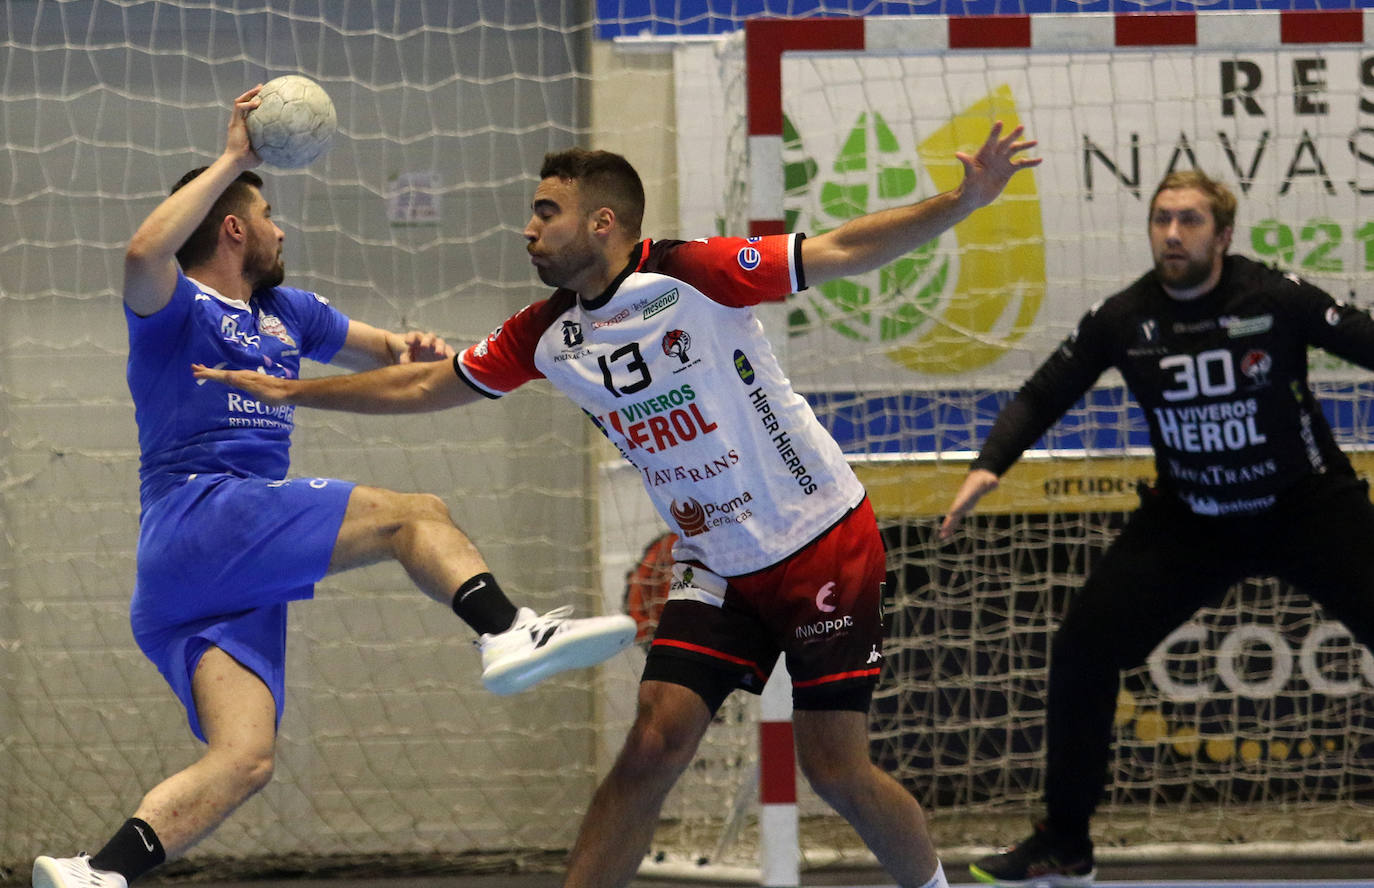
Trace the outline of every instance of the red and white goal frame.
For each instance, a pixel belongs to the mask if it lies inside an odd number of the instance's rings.
[[[747,145],[748,229],[754,236],[784,233],[783,59],[788,53],[931,54],[1013,51],[1080,52],[1123,50],[1165,50],[1290,49],[1307,46],[1363,47],[1374,34],[1374,9],[1340,10],[1042,14],[991,16],[942,16],[752,20],[746,24],[744,41]],[[795,768],[785,704],[766,702],[760,730],[761,885],[796,885],[798,871]]]
[[[1287,46],[1314,44],[1364,44],[1367,35],[1374,36],[1374,9],[1320,10],[1139,13],[1099,13],[796,19],[755,19],[745,24],[745,58],[749,155],[750,233],[756,235],[782,232],[782,56],[788,52],[919,53],[972,52],[995,50],[1101,50],[1117,48],[1190,47],[1205,48]]]

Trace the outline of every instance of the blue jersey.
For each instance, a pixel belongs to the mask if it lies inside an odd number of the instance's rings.
[[[254,370],[285,378],[297,378],[302,356],[326,363],[339,351],[347,335],[349,319],[316,294],[281,286],[255,292],[250,304],[225,297],[179,272],[175,290],[167,306],[146,318],[125,309],[131,345],[126,375],[135,405],[140,447],[141,502],[144,507],[192,473],[226,473],[245,478],[283,479],[287,474],[294,408],[269,406],[224,385],[195,379],[190,371],[192,362],[218,368]]]

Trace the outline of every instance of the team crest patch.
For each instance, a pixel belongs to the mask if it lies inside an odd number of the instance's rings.
[[[262,314],[259,317],[259,328],[262,333],[273,336],[281,341],[289,347],[296,347],[297,343],[293,339],[282,321],[276,315]]]
[[[1241,372],[1257,386],[1264,386],[1268,384],[1268,377],[1273,365],[1273,359],[1266,350],[1250,350],[1243,358],[1240,365]]]
[[[686,331],[675,329],[669,331],[662,337],[661,346],[665,355],[671,357],[677,357],[682,364],[687,364],[689,360],[689,351],[691,347],[691,337]]]

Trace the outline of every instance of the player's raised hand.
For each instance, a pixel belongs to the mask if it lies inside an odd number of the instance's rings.
[[[940,540],[948,540],[953,534],[955,529],[965,516],[973,511],[978,501],[985,495],[998,487],[999,479],[997,475],[985,469],[972,469],[966,477],[949,508],[941,524],[939,535]]]
[[[455,350],[442,338],[432,332],[412,331],[403,335],[404,349],[397,357],[397,363],[411,363],[453,359]]]
[[[192,367],[193,376],[201,383],[205,381],[217,382],[242,391],[271,406],[278,406],[290,403],[289,396],[296,381],[279,378],[255,371],[212,368],[193,362]]]
[[[234,100],[233,107],[228,126],[225,153],[233,155],[242,169],[248,169],[260,165],[262,161],[251,146],[246,123],[247,114],[260,105],[261,101],[257,96],[263,84],[258,84]]]
[[[997,121],[993,125],[986,141],[975,154],[956,152],[956,158],[963,164],[965,177],[961,187],[962,194],[977,206],[986,206],[998,197],[1016,172],[1039,165],[1043,159],[1036,157],[1022,157],[1018,155],[1036,146],[1039,141],[1032,139],[1021,139],[1025,127],[1018,125],[1006,137],[1002,136],[1003,122]]]

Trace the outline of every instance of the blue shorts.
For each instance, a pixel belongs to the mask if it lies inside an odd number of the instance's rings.
[[[201,656],[211,646],[220,648],[261,678],[274,696],[278,724],[284,708],[286,603],[313,597],[315,583],[326,574],[354,483],[331,479],[246,479],[222,474],[196,475],[143,510],[137,556],[137,579],[130,609],[134,639],[163,675],[185,707],[193,734],[205,741],[194,704],[191,679]]]

